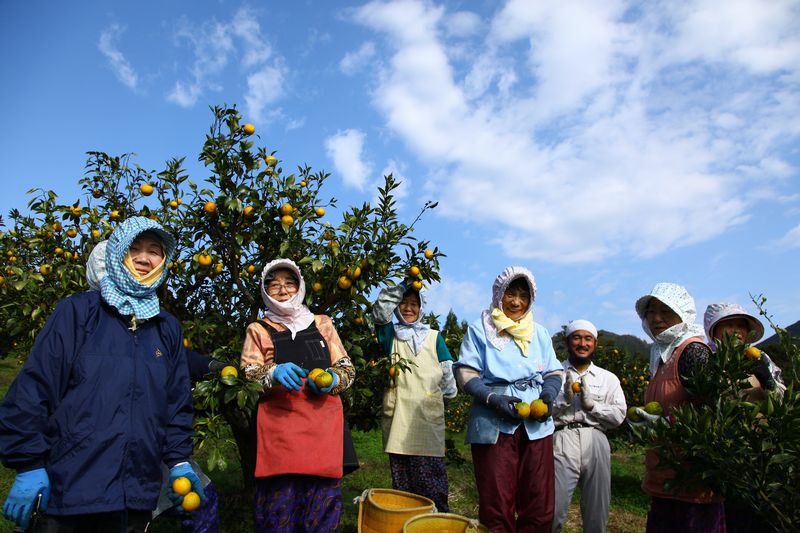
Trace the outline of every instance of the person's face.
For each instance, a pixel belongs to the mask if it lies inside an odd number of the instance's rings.
[[[594,353],[597,341],[591,333],[585,330],[577,330],[569,335],[567,339],[568,343],[568,348],[571,353],[582,358],[588,358]]]
[[[129,252],[136,271],[141,276],[148,274],[162,262],[164,258],[164,252],[160,241],[151,235],[143,234],[136,237],[129,249]]]
[[[287,301],[297,294],[299,289],[298,284],[287,270],[278,270],[273,272],[273,278],[268,283],[266,287],[267,294],[276,301],[281,302]]]
[[[656,336],[671,327],[681,322],[680,317],[668,306],[656,298],[652,298],[649,302],[645,314],[645,319],[652,334]]]
[[[508,288],[505,292],[502,298],[502,310],[507,317],[513,320],[518,320],[524,316],[530,305],[530,293],[526,290],[518,288]]]
[[[418,319],[420,310],[420,304],[418,298],[413,294],[407,294],[402,299],[398,307],[403,320],[408,323],[413,323]]]
[[[750,329],[748,321],[744,318],[740,317],[731,317],[733,318],[724,319],[715,326],[712,335],[715,340],[723,340],[726,334],[735,337],[742,343],[746,343],[750,333]]]

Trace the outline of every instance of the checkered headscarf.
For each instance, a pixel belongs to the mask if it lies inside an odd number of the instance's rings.
[[[136,280],[132,273],[124,266],[123,261],[131,245],[138,235],[146,231],[151,231],[161,239],[164,248],[165,264],[169,263],[174,255],[176,246],[174,238],[157,222],[145,217],[137,216],[126,219],[112,234],[106,248],[106,275],[101,282],[101,292],[104,300],[125,316],[133,316],[141,320],[148,319],[157,315],[161,311],[156,290],[165,278],[169,269],[165,268],[161,278],[151,285],[145,285]]]

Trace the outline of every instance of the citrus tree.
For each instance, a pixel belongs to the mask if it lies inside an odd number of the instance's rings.
[[[385,176],[375,202],[339,209],[336,222],[330,217],[337,200],[322,193],[329,174],[300,165],[295,171],[286,170],[275,152],[259,145],[254,125],[244,124],[236,107],[212,107],[213,121],[199,156],[206,172],[202,179],[190,179],[181,159],[168,160],[163,171],[147,170],[136,164],[132,155],[113,156],[100,152],[89,152],[85,171],[73,196],[64,200],[51,191],[32,189],[27,212],[14,208],[0,228],[0,261],[4,262],[0,277],[0,334],[8,354],[22,361],[47,317],[61,298],[87,289],[84,264],[94,245],[108,237],[120,221],[137,214],[161,222],[177,237],[177,257],[168,266],[170,275],[160,294],[162,305],[184,324],[185,346],[237,365],[246,326],[257,318],[262,304],[259,285],[262,266],[276,257],[290,258],[300,265],[307,285],[306,303],[314,313],[330,314],[357,370],[357,381],[343,398],[352,426],[367,429],[377,426],[381,393],[388,383],[387,364],[380,354],[369,322],[370,296],[381,285],[403,279],[419,285],[437,280],[441,250],[414,236],[414,225],[427,210],[437,207],[433,202],[425,203],[416,219],[408,225],[400,222],[393,193],[399,184],[391,175]],[[195,427],[199,446],[210,436],[219,437],[228,424],[238,445],[244,473],[252,472],[252,417],[260,388],[234,375],[212,376],[195,387],[196,409]],[[226,457],[218,449],[210,450],[210,468],[226,467]]]
[[[762,315],[769,321],[780,337],[782,349],[787,356],[782,371],[787,388],[781,399],[776,393],[767,394],[763,399],[755,400],[746,392],[752,385],[747,381],[762,354],[757,347],[746,348],[731,338],[721,341],[712,363],[691,382],[691,391],[703,402],[688,404],[671,410],[669,417],[663,417],[655,424],[633,430],[641,442],[657,448],[661,459],[665,464],[676,468],[678,475],[671,486],[689,486],[702,483],[724,496],[728,505],[748,508],[764,523],[779,531],[795,531],[800,521],[800,493],[794,488],[800,486],[800,392],[798,379],[800,370],[800,346],[783,329],[776,327],[763,309],[764,298],[760,296],[756,303]]]

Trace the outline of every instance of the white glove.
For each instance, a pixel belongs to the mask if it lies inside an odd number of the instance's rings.
[[[644,409],[637,407],[635,410],[643,422],[650,424],[655,423],[660,417],[659,415],[655,415],[647,413]]]
[[[565,399],[568,404],[572,403],[574,397],[574,393],[572,390],[572,385],[574,382],[572,372],[569,370],[566,371],[567,376],[565,381],[564,392]]]
[[[585,376],[580,379],[581,387],[581,391],[580,395],[581,405],[584,411],[591,411],[595,404],[594,400],[591,397],[591,395],[585,381]]]

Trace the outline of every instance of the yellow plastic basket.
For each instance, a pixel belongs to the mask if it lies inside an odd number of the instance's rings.
[[[357,500],[359,504],[358,533],[402,533],[404,525],[409,519],[421,514],[430,513],[436,509],[433,501],[423,496],[407,492],[391,489],[367,489]]]
[[[489,529],[482,525],[476,520],[469,519],[459,515],[448,513],[427,513],[410,518],[405,524],[403,528],[403,533],[490,533]]]

